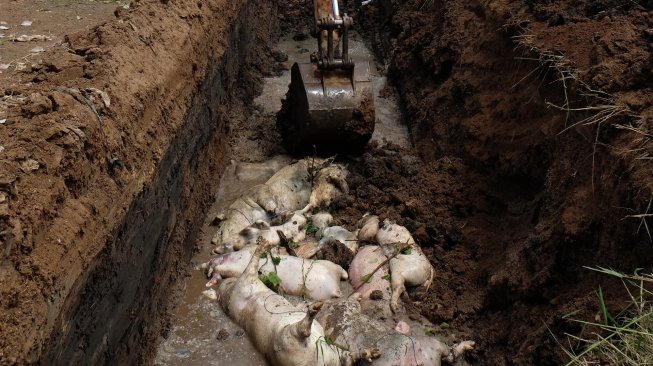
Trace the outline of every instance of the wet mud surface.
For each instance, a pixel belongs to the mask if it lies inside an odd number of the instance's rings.
[[[599,285],[612,296],[608,305],[617,311],[627,299],[620,286],[582,267],[603,266],[631,272],[636,268],[651,269],[651,240],[628,215],[645,213],[651,196],[650,145],[653,104],[651,100],[651,2],[572,1],[384,1],[373,1],[355,15],[363,23],[361,34],[379,58],[376,63],[391,85],[377,89],[381,96],[397,92],[409,138],[377,124],[379,134],[360,157],[348,157],[350,194],[333,203],[337,224],[352,226],[368,210],[407,226],[436,269],[436,280],[428,293],[415,293],[404,301],[454,339],[474,339],[478,347],[467,359],[472,364],[505,365],[558,365],[567,360],[552,336],[581,331],[560,317],[576,310],[581,317],[593,318],[598,310],[595,290]],[[280,2],[278,16],[271,4],[226,3],[217,1],[147,1],[122,12],[110,23],[67,38],[68,45],[47,50],[40,65],[0,75],[0,222],[0,364],[64,363],[79,360],[101,363],[138,359],[145,363],[184,364],[196,346],[173,321],[177,311],[200,321],[193,325],[205,329],[201,341],[246,348],[246,338],[216,312],[219,307],[199,297],[205,279],[191,270],[191,253],[211,236],[208,221],[215,212],[214,192],[222,171],[246,162],[260,162],[284,153],[272,117],[277,99],[248,104],[269,85],[258,78],[284,71],[282,58],[271,49],[271,34],[308,35],[311,11],[300,2]],[[259,4],[280,24],[257,23],[251,35],[230,21],[239,17],[259,18]],[[577,108],[612,105],[610,119],[585,119],[597,113]],[[226,58],[227,50],[238,50],[243,38],[259,40],[249,52]],[[230,354],[226,359],[257,363],[261,358]],[[397,117],[396,111],[376,107],[376,114]],[[214,90],[233,90],[233,98],[212,94]],[[102,96],[89,88],[108,93],[111,105],[102,104]],[[186,284],[185,295],[172,296],[175,287]],[[166,336],[156,357],[151,346]],[[181,305],[167,313],[168,300]]]

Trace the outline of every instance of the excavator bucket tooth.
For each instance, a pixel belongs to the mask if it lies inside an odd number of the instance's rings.
[[[375,121],[374,106],[374,97],[368,62],[356,62],[353,69],[320,70],[315,63],[295,63],[291,69],[291,82],[289,90],[278,117],[277,123],[287,151],[297,154],[312,154],[327,155],[337,153],[361,153],[373,134]]]

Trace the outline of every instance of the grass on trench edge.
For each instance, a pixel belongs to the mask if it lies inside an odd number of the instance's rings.
[[[588,365],[653,365],[653,292],[647,289],[653,287],[653,274],[641,274],[636,271],[632,276],[614,270],[599,267],[595,268],[585,268],[618,278],[622,281],[630,297],[629,306],[617,315],[612,315],[607,308],[605,295],[600,286],[597,290],[597,295],[599,303],[600,318],[593,322],[572,318],[576,313],[567,314],[564,318],[581,325],[582,329],[580,335],[567,334],[567,345],[563,345],[556,337],[556,340],[570,359],[566,366],[578,365],[583,366]]]

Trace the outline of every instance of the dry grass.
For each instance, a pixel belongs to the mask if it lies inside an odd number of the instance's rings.
[[[572,62],[560,53],[544,49],[536,45],[536,36],[529,33],[526,22],[517,19],[505,25],[503,29],[515,29],[517,34],[512,37],[515,44],[515,52],[521,51],[522,55],[515,59],[533,61],[537,62],[537,67],[517,82],[513,88],[528,79],[537,72],[537,80],[543,83],[551,72],[555,75],[550,83],[557,83],[561,85],[564,99],[561,104],[552,103],[547,101],[547,106],[566,112],[565,125],[560,134],[580,126],[589,126],[595,129],[593,145],[592,164],[592,185],[594,189],[594,182],[596,158],[596,150],[598,146],[607,146],[620,155],[626,157],[632,161],[653,160],[653,154],[650,144],[653,134],[644,123],[643,117],[618,101],[613,95],[593,88],[582,80],[577,69]],[[622,146],[610,146],[599,141],[600,135],[605,126],[631,134],[630,142]],[[572,94],[576,99],[572,100]]]
[[[567,345],[562,347],[570,359],[566,366],[577,365],[625,365],[630,366],[653,365],[653,302],[653,292],[647,289],[653,285],[653,274],[639,274],[627,275],[613,270],[602,268],[588,268],[595,271],[618,278],[622,281],[630,297],[630,303],[627,309],[615,316],[611,315],[606,306],[605,298],[601,288],[597,291],[601,320],[593,322],[570,318],[569,319],[582,325],[584,330],[582,335],[575,335],[567,334]]]

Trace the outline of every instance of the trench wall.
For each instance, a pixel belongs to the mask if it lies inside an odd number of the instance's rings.
[[[80,150],[73,152],[54,138],[46,141],[63,150],[63,166],[48,165],[49,185],[42,190],[43,206],[52,205],[59,213],[49,216],[45,209],[26,212],[17,209],[10,238],[15,242],[21,227],[20,243],[9,249],[7,257],[0,258],[3,269],[0,285],[3,295],[15,295],[13,304],[3,302],[0,332],[0,364],[146,364],[155,341],[164,329],[163,315],[173,298],[173,283],[186,274],[199,227],[212,200],[211,182],[219,177],[229,154],[227,113],[233,105],[252,99],[261,75],[255,66],[264,60],[270,39],[275,35],[276,4],[266,0],[218,1],[170,1],[134,2],[131,11],[116,10],[116,20],[67,38],[69,49],[46,56],[46,68],[31,70],[41,83],[35,88],[53,102],[45,111],[18,117],[30,121],[35,130],[40,122],[52,124],[75,120],[87,139]],[[95,115],[63,91],[62,87],[93,87],[104,90],[111,98],[111,106],[100,112],[104,125],[97,126]],[[30,200],[29,192],[14,189],[14,202]],[[29,186],[31,180],[45,178],[27,176],[10,184]],[[105,154],[120,158],[120,165],[108,167]],[[21,285],[33,291],[28,299],[19,289]],[[28,243],[30,251],[19,250]],[[31,99],[24,110],[36,103]]]

